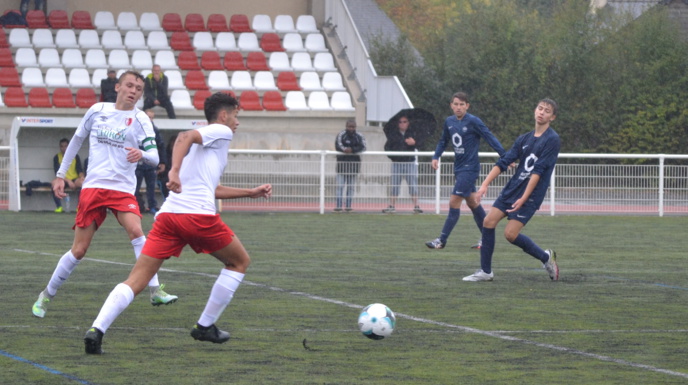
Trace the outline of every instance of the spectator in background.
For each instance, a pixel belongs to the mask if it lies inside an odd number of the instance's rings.
[[[345,210],[348,212],[352,211],[351,205],[353,196],[355,191],[356,180],[360,169],[360,157],[358,154],[366,150],[366,143],[364,137],[360,134],[356,132],[356,123],[354,119],[350,119],[346,121],[345,129],[338,134],[335,141],[335,149],[345,154],[337,154],[336,179],[336,205],[335,212],[342,212],[342,207],[343,193],[346,184],[346,195]]]
[[[116,70],[110,69],[107,73],[107,77],[101,80],[101,101],[114,103],[116,102],[117,94],[115,87],[118,81],[116,77]]]
[[[137,180],[135,194],[139,207],[141,213],[149,212],[154,215],[159,209],[155,196],[155,191],[157,183],[157,175],[166,170],[167,157],[162,137],[158,129],[153,121],[155,115],[153,109],[144,110],[150,119],[155,133],[155,138],[159,159],[159,164],[155,166],[150,165],[140,160],[135,171]],[[146,183],[146,198],[148,205],[148,209],[146,210],[140,190],[144,178]]]
[[[382,210],[383,213],[394,213],[396,201],[400,191],[401,179],[405,179],[408,185],[409,193],[412,199],[414,207],[413,213],[423,213],[422,209],[418,206],[418,165],[415,155],[404,156],[392,155],[387,155],[392,161],[391,187],[390,198],[390,203],[388,207]],[[385,143],[384,150],[393,152],[404,151],[414,152],[423,144],[418,142],[412,130],[409,129],[410,124],[409,117],[405,115],[400,115],[398,122],[398,130],[393,130],[387,134],[387,142]]]
[[[160,66],[156,64],[153,66],[152,71],[145,79],[144,100],[143,110],[147,110],[156,106],[159,106],[165,108],[170,119],[176,119],[174,108],[169,98],[168,91],[168,79],[163,74]]]
[[[169,180],[168,175],[169,167],[172,163],[172,154],[174,145],[178,135],[173,135],[170,140],[167,144],[166,149],[166,153],[167,165],[163,170],[158,173],[158,180],[164,200],[169,196],[169,190],[166,185]]]
[[[66,184],[67,188],[74,190],[81,188],[85,177],[80,158],[78,154],[76,154],[63,178]],[[60,168],[65,152],[69,144],[69,140],[66,138],[62,138],[59,142],[60,151],[53,157],[53,166],[56,174]],[[53,193],[53,198],[56,205],[55,213],[61,213],[65,210],[62,204],[62,200]],[[69,203],[69,194],[65,198],[65,203]]]
[[[31,0],[21,0],[20,6],[20,10],[22,17],[26,18],[27,15],[29,10],[29,4]],[[44,10],[44,0],[34,0],[34,4],[35,6],[34,10]]]

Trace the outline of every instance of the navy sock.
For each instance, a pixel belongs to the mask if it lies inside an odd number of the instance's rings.
[[[460,216],[460,209],[456,208],[450,208],[441,233],[440,238],[442,242],[446,243],[449,236],[453,230],[453,229],[459,220]]]
[[[546,263],[549,258],[549,255],[533,241],[527,236],[523,234],[519,234],[515,240],[511,243],[523,249],[523,251],[537,259],[539,259],[542,263]]]
[[[483,226],[483,223],[486,216],[486,213],[482,205],[480,205],[475,208],[470,210],[472,211],[474,220],[477,226],[482,233]]]
[[[482,245],[480,250],[481,260],[481,269],[487,274],[491,273],[491,265],[492,257],[494,249],[495,241],[495,228],[483,228],[482,233]]]

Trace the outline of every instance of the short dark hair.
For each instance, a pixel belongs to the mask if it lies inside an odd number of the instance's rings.
[[[469,103],[468,94],[460,91],[453,94],[451,99],[450,102],[451,102],[456,98],[466,103]]]
[[[549,104],[552,108],[553,112],[553,115],[556,115],[558,110],[558,104],[553,99],[549,98],[544,98],[539,101],[538,104],[543,103]]]
[[[206,119],[209,123],[215,121],[218,117],[219,112],[223,109],[227,109],[231,111],[238,108],[239,104],[238,100],[232,96],[226,93],[221,92],[217,92],[204,100],[204,111]]]
[[[347,127],[351,126],[356,127],[356,121],[353,119],[348,119],[346,122],[345,126]]]
[[[118,83],[121,83],[125,76],[126,77],[128,75],[133,75],[136,79],[140,79],[140,80],[145,82],[145,80],[142,74],[136,71],[131,70],[127,70],[121,74],[118,80]]]
[[[64,142],[69,143],[69,140],[66,138],[62,138],[61,140],[60,138],[59,144],[66,143]]]

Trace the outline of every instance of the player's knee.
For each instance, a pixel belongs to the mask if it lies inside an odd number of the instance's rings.
[[[509,231],[505,230],[504,235],[507,241],[511,243],[513,243],[516,239],[517,238],[519,233],[517,232]]]
[[[78,245],[74,245],[71,249],[72,254],[77,260],[81,260],[85,255],[87,251],[88,248],[84,246]]]

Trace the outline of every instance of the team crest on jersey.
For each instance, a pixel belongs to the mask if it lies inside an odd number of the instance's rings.
[[[463,126],[462,129],[462,130],[464,133],[467,132],[467,126]]]
[[[126,126],[130,126],[132,124],[133,120],[130,116],[129,118],[126,118],[125,122]]]

